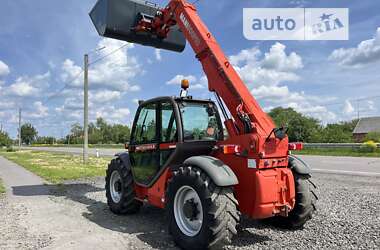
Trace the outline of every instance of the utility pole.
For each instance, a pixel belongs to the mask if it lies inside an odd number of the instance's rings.
[[[360,101],[358,98],[357,103],[357,118],[359,121],[360,117]]]
[[[18,137],[19,150],[21,150],[21,108],[19,108],[19,122]]]
[[[87,164],[88,160],[88,54],[85,54],[84,57],[84,128],[83,126],[84,131],[84,135],[83,152],[83,160],[84,164]]]

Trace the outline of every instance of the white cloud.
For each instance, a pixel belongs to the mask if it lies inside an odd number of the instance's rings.
[[[106,103],[111,101],[115,101],[121,98],[121,94],[119,91],[103,90],[99,90],[101,91],[91,92],[90,91],[90,96],[89,98],[92,102],[97,103]]]
[[[25,76],[17,78],[15,82],[5,88],[5,93],[6,95],[22,97],[35,97],[39,95],[41,93],[49,86],[48,81],[50,78],[50,72],[40,75],[36,75],[32,77]]]
[[[165,83],[168,85],[172,85],[177,84],[175,85],[180,85],[182,80],[185,79],[189,80],[190,84],[197,81],[197,78],[195,76],[191,75],[187,75],[187,76],[179,74],[180,75],[177,75],[170,80]]]
[[[204,89],[207,85],[207,80],[206,76],[202,76],[202,77],[198,79],[196,76],[192,75],[184,75],[178,74],[180,75],[177,75],[170,80],[165,83],[168,85],[180,85],[182,80],[185,79],[189,80],[190,85],[190,89]]]
[[[344,104],[343,113],[347,115],[352,114],[355,110],[353,106],[349,100],[346,100]]]
[[[157,61],[161,61],[162,60],[161,51],[160,49],[155,49],[155,56]]]
[[[367,101],[368,109],[371,111],[376,111],[377,109],[375,106],[375,105],[374,101]]]
[[[130,84],[131,79],[142,73],[142,69],[138,63],[136,58],[129,54],[129,50],[133,48],[133,44],[127,43],[113,39],[103,39],[99,42],[98,47],[104,47],[106,48],[100,51],[98,57],[90,58],[89,77],[89,83],[90,89],[101,88],[125,92],[128,91],[135,91],[139,90],[139,86]],[[82,70],[80,66],[75,65],[69,58],[63,64],[61,77],[66,82],[71,80]],[[74,87],[82,87],[83,77],[82,76],[71,84]],[[90,64],[97,58],[100,58],[104,56],[104,59],[94,64]]]
[[[78,75],[82,72],[82,68],[76,65],[75,64],[72,60],[68,59],[66,59],[62,64],[62,71],[61,78],[68,86],[77,87],[82,87],[83,85],[83,77],[81,77]]]
[[[298,92],[290,91],[286,83],[299,81],[300,77],[297,73],[298,70],[303,68],[302,58],[294,52],[286,54],[286,46],[280,43],[276,43],[269,48],[269,52],[263,54],[258,48],[252,48],[243,50],[236,54],[229,57],[231,62],[239,74],[250,90],[253,96],[265,104],[264,110],[268,111],[272,108],[279,106],[294,108],[297,111],[324,121],[331,121],[336,119],[336,115],[323,106],[323,102],[322,98],[307,95],[303,92]]]
[[[329,57],[329,60],[337,62],[340,65],[345,66],[358,67],[362,66],[366,64],[372,63],[380,60],[380,27],[378,27],[374,38],[360,42],[357,47],[351,48],[340,48],[333,51]]]
[[[247,49],[243,50],[236,55],[230,56],[230,61],[234,66],[236,70],[242,78],[245,83],[250,87],[264,85],[276,86],[283,82],[297,82],[300,78],[294,71],[302,68],[303,66],[301,57],[293,52],[288,55],[285,52],[286,46],[280,43],[276,43],[271,47],[269,52],[265,54],[263,60],[258,60],[262,53],[256,48]]]
[[[127,108],[116,108],[112,105],[110,106],[102,107],[95,111],[94,113],[96,118],[100,117],[104,118],[107,122],[114,123],[125,123],[129,117],[130,113],[130,110]]]
[[[10,72],[10,70],[7,64],[6,64],[2,61],[0,59],[0,77],[3,76],[5,76],[9,74]]]
[[[24,116],[24,117],[29,118],[35,119],[39,118],[43,118],[48,116],[48,112],[49,108],[43,105],[42,102],[38,101],[36,101],[35,103],[34,101],[32,108],[32,112],[26,112]]]
[[[302,58],[294,52],[292,52],[288,55],[286,55],[285,50],[286,46],[282,44],[277,42],[270,49],[269,53],[265,53],[264,59],[261,62],[261,66],[264,68],[271,69],[279,71],[290,71],[299,69],[303,68]]]
[[[231,63],[232,64],[236,66],[240,65],[240,63],[247,64],[257,64],[258,57],[261,55],[261,52],[258,48],[254,47],[253,48],[241,50],[238,54],[230,56],[229,59]]]

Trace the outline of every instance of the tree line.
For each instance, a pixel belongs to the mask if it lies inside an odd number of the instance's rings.
[[[89,144],[122,144],[129,141],[130,134],[130,130],[129,126],[124,125],[120,124],[110,124],[106,122],[103,118],[99,118],[93,123],[89,123],[89,127],[88,131],[89,135]],[[57,138],[50,136],[39,136],[37,130],[31,123],[26,123],[21,126],[21,139],[22,143],[27,145],[36,144],[83,144],[83,137],[84,131],[82,126],[78,123],[72,124],[70,131],[64,138]],[[12,140],[9,136],[5,131],[0,131],[0,147],[13,145],[17,145],[19,139]]]
[[[269,114],[278,127],[283,126],[288,128],[288,133],[289,141],[294,142],[323,143],[350,143],[354,142],[352,133],[358,121],[357,119],[324,125],[319,120],[302,114],[291,108],[286,108],[278,107],[271,110]],[[380,140],[380,135],[377,139]]]
[[[278,107],[273,109],[268,113],[278,127],[283,126],[288,128],[288,132],[289,141],[294,142],[325,143],[349,143],[354,142],[352,133],[358,121],[358,119],[324,125],[319,120],[302,114],[291,108],[286,108]],[[120,124],[109,124],[102,118],[98,118],[95,123],[89,123],[89,144],[122,144],[129,141],[131,129],[128,126]],[[72,125],[69,134],[64,137],[59,139],[49,136],[38,136],[38,132],[30,123],[22,124],[21,131],[22,144],[83,144],[83,128],[78,122]],[[6,132],[0,130],[0,146],[8,146],[12,144],[17,144],[17,140],[12,141]],[[369,133],[364,141],[369,141],[380,142],[380,133]]]

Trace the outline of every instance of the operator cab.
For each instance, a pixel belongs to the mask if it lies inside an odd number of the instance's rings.
[[[216,106],[214,102],[210,100],[196,100],[184,95],[183,97],[161,97],[142,102],[139,106],[133,124],[130,143],[128,147],[134,178],[137,183],[144,186],[151,186],[164,170],[168,167],[175,168],[184,162],[184,160],[191,156],[200,155],[208,155],[218,140],[223,140],[223,126]]]

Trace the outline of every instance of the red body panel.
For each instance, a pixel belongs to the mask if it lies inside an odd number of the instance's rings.
[[[253,218],[265,218],[280,214],[285,215],[294,207],[295,197],[293,173],[288,168],[288,138],[278,139],[273,135],[268,138],[275,126],[272,120],[261,108],[226,57],[215,39],[197,14],[196,8],[185,0],[171,0],[166,8],[162,10],[162,15],[157,15],[152,23],[139,23],[137,29],[143,31],[150,30],[160,36],[165,36],[170,31],[169,27],[178,24],[193,49],[203,68],[208,80],[209,90],[217,93],[222,99],[233,117],[225,122],[230,138],[217,144],[235,144],[244,152],[244,156],[232,154],[225,155],[221,152],[213,154],[231,168],[237,176],[239,183],[235,188],[236,194],[241,212]],[[138,197],[143,200],[147,199],[150,203],[159,207],[164,207],[165,201],[164,197],[167,182],[172,174],[166,169],[155,184],[150,188],[140,186],[136,187]],[[249,133],[245,133],[243,120],[238,116],[243,114],[248,116],[253,130]],[[162,144],[160,148],[165,149],[172,145]]]

